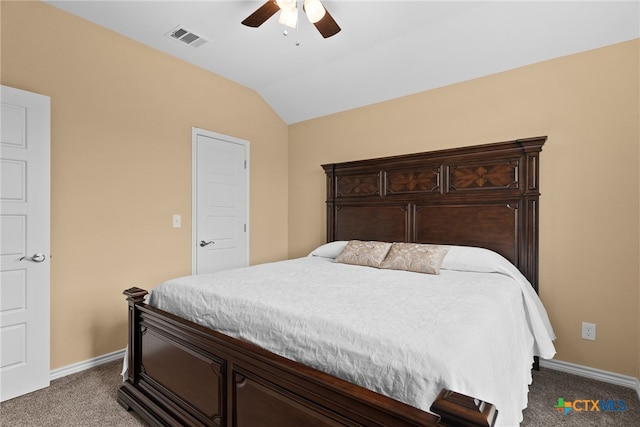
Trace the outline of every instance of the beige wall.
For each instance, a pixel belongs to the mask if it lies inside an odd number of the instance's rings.
[[[636,377],[640,377],[639,282],[639,96],[639,40],[625,43],[545,62],[447,87],[289,126],[289,257],[303,255],[325,239],[324,176],[320,164],[545,135],[549,138],[541,153],[540,257],[540,291],[557,334],[557,359]],[[580,339],[582,320],[597,323],[597,342]]]
[[[51,369],[57,368],[123,348],[126,343],[126,306],[121,291],[130,286],[150,287],[167,278],[191,273],[191,131],[194,126],[249,140],[251,157],[250,206],[251,231],[250,256],[252,264],[287,257],[287,192],[270,190],[287,187],[287,126],[255,92],[40,2],[2,2],[2,84],[51,96],[52,113]],[[172,229],[171,214],[182,214],[183,227]]]

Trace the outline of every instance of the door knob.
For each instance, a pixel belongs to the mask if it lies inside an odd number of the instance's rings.
[[[46,258],[44,254],[40,253],[37,253],[32,256],[33,257],[25,256],[22,257],[18,260],[20,261],[25,260],[37,263],[43,262],[45,259]]]
[[[214,241],[210,241],[206,242],[203,240],[202,239],[199,243],[200,247],[204,247],[210,244],[215,244],[215,242]]]

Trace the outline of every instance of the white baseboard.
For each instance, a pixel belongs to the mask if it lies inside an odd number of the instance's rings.
[[[114,352],[103,355],[60,368],[55,369],[50,371],[50,381],[76,373],[107,363],[117,360],[121,360],[124,358],[125,348]]]
[[[540,366],[546,368],[564,372],[579,376],[633,389],[638,395],[639,400],[640,398],[640,380],[637,378],[598,369],[556,360],[548,360],[540,359]]]

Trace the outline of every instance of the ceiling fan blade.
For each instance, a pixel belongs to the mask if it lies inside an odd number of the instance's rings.
[[[280,9],[274,0],[269,0],[250,15],[242,21],[242,24],[250,27],[258,27],[268,20],[272,16]]]
[[[325,14],[323,18],[314,24],[318,30],[324,38],[328,38],[336,34],[342,30],[327,10],[325,8]]]

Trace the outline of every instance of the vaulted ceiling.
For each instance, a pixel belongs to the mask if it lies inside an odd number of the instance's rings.
[[[640,37],[640,9],[638,1],[380,1],[351,0],[322,2],[343,30],[336,35],[325,40],[305,18],[301,17],[298,28],[285,35],[276,15],[257,29],[239,24],[265,1],[117,1],[79,0],[75,1],[46,1],[52,5],[248,87],[258,92],[286,123],[290,124],[523,66]],[[167,35],[179,26],[201,37],[203,44],[195,48]]]

